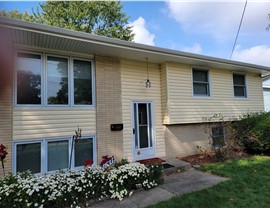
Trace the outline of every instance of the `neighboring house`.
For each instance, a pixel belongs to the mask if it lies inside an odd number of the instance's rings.
[[[5,95],[0,98],[1,115],[0,120],[0,142],[8,146],[10,154],[7,159],[6,168],[14,172],[30,169],[35,173],[44,172],[67,168],[71,149],[71,138],[78,126],[82,129],[82,139],[76,146],[72,159],[72,169],[82,168],[86,159],[93,159],[95,164],[99,163],[103,155],[115,155],[116,159],[126,158],[132,161],[155,157],[174,157],[197,153],[197,145],[209,148],[209,140],[202,123],[203,117],[210,117],[217,113],[223,114],[226,120],[251,112],[258,112],[264,110],[261,74],[267,72],[269,68],[260,66],[166,49],[112,39],[50,26],[15,20],[0,18],[0,29],[12,37],[16,49],[15,62],[15,76],[13,85],[5,91]],[[146,81],[148,77],[151,83],[151,88],[146,88]],[[123,124],[123,130],[120,125],[113,125],[113,130],[111,124]],[[149,64],[145,63],[148,57]]]
[[[270,112],[270,73],[269,75],[263,78],[263,87],[264,103],[264,107],[265,111]]]

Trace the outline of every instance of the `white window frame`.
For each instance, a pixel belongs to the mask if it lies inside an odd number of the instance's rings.
[[[233,91],[233,95],[235,99],[247,99],[248,97],[248,85],[247,81],[246,74],[242,73],[234,73],[236,72],[232,73],[232,81]],[[245,86],[245,96],[235,96],[235,94],[234,87],[237,86],[244,86],[242,85],[236,85],[235,86],[234,81],[233,79],[234,75],[237,75],[244,76]]]
[[[46,54],[45,63],[45,77],[44,75],[45,83],[45,89],[44,87],[45,93],[44,97],[45,107],[67,107],[71,106],[71,101],[70,97],[71,97],[70,93],[71,89],[71,75],[70,58],[67,56],[63,56],[48,54]],[[67,59],[68,73],[68,104],[48,104],[48,70],[48,57],[60,58]]]
[[[30,140],[22,141],[16,141],[16,139],[13,143],[13,147],[12,168],[12,172],[15,173],[17,172],[17,145],[23,144],[27,144],[40,143],[41,145],[41,159],[40,163],[41,167],[40,168],[41,172],[35,174],[39,174],[52,173],[57,171],[59,170],[49,171],[48,170],[48,142],[59,141],[68,141],[69,148],[68,168],[66,169],[62,169],[63,171],[68,170],[69,166],[71,150],[72,146],[72,137],[63,137],[59,138],[47,138]],[[93,166],[97,166],[97,150],[96,139],[96,135],[89,135],[82,136],[81,139],[93,138],[93,160],[94,161]],[[73,148],[73,152],[71,160],[71,170],[80,170],[84,168],[84,166],[75,167],[75,151]]]
[[[68,170],[69,166],[70,157],[69,159],[71,148],[70,149],[71,143],[71,139],[69,138],[62,138],[54,139],[50,138],[48,139],[44,139],[45,146],[44,147],[44,165],[43,163],[44,167],[44,172],[48,173],[53,172],[59,171],[57,170],[49,171],[48,168],[48,143],[50,142],[67,141],[68,141],[68,165],[66,169],[60,169],[64,171]]]
[[[44,87],[43,64],[44,60],[43,55],[42,53],[34,52],[24,51],[18,50],[20,51],[16,51],[15,56],[15,69],[14,78],[15,80],[13,85],[14,87],[14,97],[13,95],[14,101],[14,106],[23,107],[42,107],[44,100],[43,102],[44,92]],[[41,103],[39,104],[18,104],[17,101],[17,82],[18,64],[18,55],[19,53],[33,55],[40,55],[41,59],[40,58],[41,64],[41,99]]]
[[[91,60],[89,60],[81,58],[71,57],[70,60],[70,64],[72,65],[71,70],[71,83],[72,83],[71,87],[73,90],[71,90],[71,103],[72,107],[85,107],[94,106],[95,104],[95,77],[94,62]],[[91,85],[92,89],[92,104],[90,105],[81,105],[75,104],[74,99],[74,66],[74,60],[90,62],[91,64],[91,77],[92,81]]]
[[[211,70],[199,67],[192,67],[191,73],[192,79],[192,96],[198,98],[211,98],[211,86],[210,71]],[[207,84],[208,93],[207,95],[205,94],[206,95],[200,94],[194,94],[194,82],[196,83],[200,83]],[[207,77],[208,81],[207,83],[203,82],[200,82],[194,81],[193,73],[194,69],[196,71],[203,71],[207,73]]]
[[[12,166],[12,172],[15,173],[17,172],[17,145],[28,144],[33,144],[40,143],[41,147],[41,153],[40,151],[41,157],[41,159],[40,163],[41,167],[40,168],[41,172],[40,173],[36,173],[36,174],[40,174],[44,172],[44,168],[42,164],[43,160],[42,159],[43,158],[45,154],[44,149],[44,142],[43,144],[42,140],[34,140],[32,141],[22,141],[14,142],[13,145],[13,149]]]
[[[54,109],[63,108],[95,108],[96,97],[95,90],[95,65],[93,59],[82,58],[75,56],[70,56],[66,55],[64,56],[52,53],[46,53],[36,52],[25,50],[17,50],[14,56],[16,61],[15,62],[14,86],[14,94],[13,98],[14,102],[14,107],[17,108],[27,108],[25,109],[42,108]],[[27,54],[40,55],[41,57],[41,104],[17,104],[17,76],[18,64],[17,66],[18,53],[23,53]],[[48,83],[47,82],[48,69],[47,68],[47,62],[48,56],[53,57],[66,58],[68,61],[68,105],[62,104],[58,104],[52,105],[48,104],[47,87]],[[73,60],[77,60],[86,61],[91,63],[92,95],[92,105],[76,105],[74,102],[74,89]]]
[[[96,166],[97,164],[97,160],[96,147],[95,149],[96,145],[96,140],[95,136],[89,137],[91,136],[84,136],[79,139],[87,139],[92,138],[93,140],[93,166]],[[80,170],[84,168],[84,166],[81,166],[75,167],[75,149],[73,144],[73,149],[72,160],[71,165],[72,163],[72,169],[75,170]]]

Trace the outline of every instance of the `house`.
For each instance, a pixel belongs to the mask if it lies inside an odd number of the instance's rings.
[[[0,142],[10,147],[6,165],[7,170],[15,172],[29,169],[35,173],[42,173],[69,167],[72,138],[77,127],[82,128],[82,137],[77,144],[71,159],[71,169],[82,168],[86,159],[93,160],[95,164],[99,163],[103,155],[114,155],[117,159],[126,158],[132,161],[156,157],[174,157],[197,153],[197,145],[202,147],[209,148],[209,139],[203,128],[202,118],[212,116],[217,113],[222,113],[226,120],[251,112],[258,112],[264,110],[261,74],[267,72],[270,68],[266,67],[161,48],[113,39],[55,27],[5,18],[0,18],[0,30],[11,36],[16,50],[14,57],[14,82],[6,89],[0,99]]]
[[[263,87],[264,103],[265,111],[268,112],[270,112],[270,74],[269,74],[265,76],[264,75],[263,82]]]

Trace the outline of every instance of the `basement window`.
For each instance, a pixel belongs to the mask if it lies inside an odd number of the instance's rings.
[[[35,141],[18,142],[14,143],[14,156],[13,173],[20,172],[29,170],[33,173],[44,173],[61,170],[67,170],[70,165],[71,160],[71,169],[80,169],[84,168],[85,162],[89,160],[93,161],[94,166],[96,163],[96,141],[95,136],[87,136],[80,138],[72,148],[72,138],[46,139]],[[71,157],[71,149],[73,148],[72,152],[73,152]]]
[[[220,125],[213,127],[211,131],[212,141],[212,145],[214,149],[218,149],[225,145],[225,129],[223,125]]]

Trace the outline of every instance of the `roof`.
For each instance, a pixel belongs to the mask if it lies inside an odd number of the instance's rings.
[[[140,61],[144,61],[147,56],[150,62],[160,64],[166,62],[171,62],[187,64],[197,66],[213,68],[221,68],[236,71],[264,73],[270,73],[270,67],[261,66],[252,64],[207,56],[195,54],[152,46],[110,38],[104,37],[82,32],[75,31],[47,25],[0,17],[0,29],[9,35],[15,44],[19,46],[21,45],[36,48],[50,49],[60,51],[67,51],[75,53],[106,56]]]

